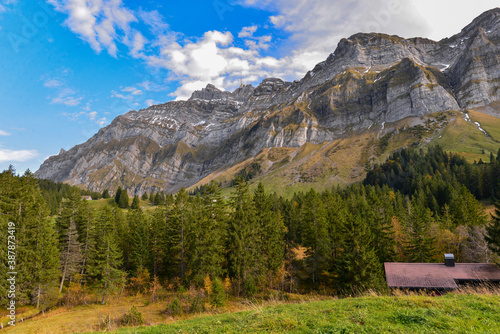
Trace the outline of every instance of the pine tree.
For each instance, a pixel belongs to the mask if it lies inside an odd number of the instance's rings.
[[[61,280],[59,290],[61,292],[66,279],[71,279],[71,276],[79,272],[82,259],[81,249],[81,245],[78,240],[79,236],[76,222],[78,218],[78,214],[81,198],[79,191],[75,189],[71,193],[69,199],[63,200],[61,212],[57,220],[57,226],[59,234],[61,273]]]
[[[273,204],[271,198],[267,195],[265,193],[263,184],[259,182],[258,186],[254,193],[253,202],[255,208],[257,225],[260,231],[260,238],[258,246],[262,249],[258,254],[258,256],[263,258],[261,259],[262,265],[266,270],[271,272],[271,274],[276,273],[279,268],[283,265],[285,250],[284,238],[285,228],[282,217],[280,212],[275,212],[271,209]]]
[[[330,236],[328,232],[327,215],[323,201],[312,188],[306,195],[304,201],[304,206],[302,232],[303,244],[307,249],[308,260],[312,277],[312,282],[316,283],[321,280],[321,273],[328,269],[331,260],[330,256],[332,247]]]
[[[149,199],[149,197],[146,191],[141,197],[141,199],[144,201],[148,201]]]
[[[169,255],[167,261],[167,268],[170,268],[170,277],[179,277],[182,283],[184,282],[186,270],[186,263],[187,259],[186,252],[187,245],[186,236],[189,232],[190,226],[190,208],[187,194],[182,187],[177,194],[175,199],[174,206],[167,212],[166,227],[166,234],[167,238],[166,242],[167,250]]]
[[[431,210],[425,206],[425,199],[422,193],[418,193],[411,203],[407,203],[408,212],[407,221],[409,240],[405,250],[408,256],[410,262],[430,262],[435,254],[436,252],[436,237],[431,235],[430,228],[433,221]]]
[[[82,258],[79,272],[81,277],[83,282],[88,273],[88,268],[89,260],[93,246],[94,239],[93,239],[95,223],[95,218],[96,214],[95,209],[93,209],[88,201],[80,201],[80,206],[78,212],[77,223],[77,227],[79,238],[78,240],[81,245],[81,254]]]
[[[149,227],[149,237],[150,243],[151,261],[152,273],[153,277],[164,274],[165,264],[167,261],[168,257],[166,257],[166,219],[165,210],[162,208],[156,208],[152,213],[149,218],[150,222]]]
[[[485,237],[485,239],[488,243],[489,248],[498,255],[500,255],[500,199],[494,203],[495,209],[495,214],[490,216],[492,216],[492,220],[491,224],[486,226],[486,230],[487,234]]]
[[[59,272],[59,257],[54,225],[49,217],[50,211],[47,207],[32,173],[28,170],[21,178],[15,176],[9,171],[6,175],[7,200],[12,206],[6,205],[7,211],[2,212],[16,225],[17,257],[17,282],[19,300],[26,303],[33,302],[38,309],[44,294],[57,284],[57,279]]]
[[[107,294],[113,291],[123,283],[124,273],[119,269],[122,262],[122,255],[119,250],[115,228],[114,212],[109,207],[105,207],[98,214],[94,236],[95,241],[89,266],[89,273],[94,279],[97,287],[102,294],[102,304],[104,304]]]
[[[352,212],[347,218],[342,228],[343,237],[342,242],[342,247],[344,251],[338,259],[336,263],[336,271],[339,288],[346,293],[351,294],[371,288],[377,289],[383,287],[383,277],[382,264],[378,261],[373,244],[373,236],[368,226],[361,215]]]
[[[193,205],[193,224],[189,237],[189,264],[191,271],[191,278],[198,286],[202,283],[204,278],[207,274],[214,278],[221,277],[224,273],[223,263],[225,262],[225,250],[227,217],[225,205],[218,184],[212,181],[205,188],[201,196],[195,198]]]
[[[130,210],[128,214],[128,227],[129,239],[128,244],[130,247],[130,259],[131,267],[136,270],[148,267],[150,255],[149,252],[149,229],[147,217],[141,209],[136,210]]]
[[[119,205],[120,199],[120,197],[122,193],[122,188],[119,186],[115,194],[115,198],[114,199],[116,204]]]
[[[254,280],[255,276],[261,269],[261,254],[257,253],[261,251],[259,238],[261,231],[257,221],[256,212],[252,202],[247,183],[244,179],[240,178],[237,182],[234,192],[231,199],[231,205],[233,212],[230,218],[229,227],[229,255],[230,271],[236,279],[238,283],[238,294],[241,290],[241,283],[245,286],[248,280]]]
[[[121,190],[118,200],[118,207],[124,209],[128,208],[129,206],[129,198],[127,190],[123,189],[124,190]]]
[[[131,209],[135,210],[140,208],[140,201],[138,196],[136,194],[133,199],[132,206],[131,204]]]

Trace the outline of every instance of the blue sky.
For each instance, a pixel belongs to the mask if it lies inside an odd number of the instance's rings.
[[[376,31],[408,37],[421,36],[437,40],[457,33],[476,16],[498,5],[496,1],[461,1],[355,0],[346,1],[324,0],[273,0],[144,1],[128,0],[0,0],[0,171],[13,164],[20,174],[28,168],[35,172],[47,157],[84,142],[119,115],[155,104],[189,97],[193,91],[211,83],[222,89],[233,90],[242,81],[256,85],[264,78],[271,76],[291,80],[299,79],[334,50],[339,40],[355,33]]]

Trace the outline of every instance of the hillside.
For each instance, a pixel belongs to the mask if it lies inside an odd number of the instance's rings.
[[[500,8],[483,13],[455,36],[437,42],[422,38],[407,39],[376,33],[367,34],[361,33],[342,39],[333,53],[298,81],[287,82],[277,78],[265,78],[258,86],[244,85],[232,92],[222,91],[212,85],[194,93],[187,101],[169,102],[119,116],[86,142],[47,159],[36,173],[36,177],[82,186],[99,192],[107,188],[113,191],[121,186],[133,194],[163,190],[173,192],[216,178],[222,182],[245,168],[247,163],[255,163],[264,180],[268,175],[270,184],[285,180],[286,186],[305,183],[307,187],[319,185],[349,184],[362,179],[366,164],[379,160],[380,154],[409,145],[425,145],[446,123],[448,144],[464,150],[473,158],[479,158],[478,150],[495,151],[490,143],[475,144],[483,141],[479,127],[462,146],[454,141],[453,131],[462,132],[461,125],[452,119],[434,121],[431,114],[459,111],[464,115],[471,109],[495,117],[500,116],[499,105],[500,61],[498,57],[500,36]],[[388,134],[404,130],[400,139],[387,146]],[[468,129],[474,132],[472,122]]]
[[[497,311],[500,306],[498,291],[483,290],[484,294],[468,291],[460,293],[451,293],[438,297],[420,295],[406,296],[369,296],[354,298],[308,301],[306,297],[300,302],[255,301],[247,304],[233,303],[228,307],[196,316],[170,316],[161,313],[165,307],[165,303],[146,304],[139,298],[127,299],[116,301],[114,307],[95,305],[72,308],[61,308],[6,329],[4,333],[49,333],[56,334],[82,332],[94,332],[99,328],[103,329],[101,317],[109,315],[114,323],[124,313],[128,312],[132,305],[136,305],[149,327],[123,328],[116,333],[226,333],[254,333],[258,332],[289,333],[379,333],[383,332],[416,333],[496,333],[500,325],[500,317]],[[116,330],[116,326],[110,327]]]

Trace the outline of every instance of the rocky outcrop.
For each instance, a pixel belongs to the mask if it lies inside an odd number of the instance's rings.
[[[212,85],[193,93],[189,100],[169,102],[119,116],[85,143],[46,160],[35,174],[38,178],[47,178],[76,185],[83,184],[95,191],[122,186],[137,194],[159,190],[174,191],[191,185],[217,170],[256,155],[266,147],[299,147],[306,143],[321,144],[385,122],[394,122],[410,116],[421,116],[436,112],[489,105],[500,100],[500,9],[496,8],[481,15],[456,35],[438,42],[422,38],[407,39],[381,34],[357,34],[340,41],[334,53],[306,74],[300,81],[286,82],[277,78],[264,79],[258,86],[244,85],[232,92],[223,91]]]

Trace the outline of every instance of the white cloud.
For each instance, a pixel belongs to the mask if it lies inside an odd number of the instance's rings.
[[[245,83],[255,82],[269,76],[292,80],[299,79],[308,71],[334,51],[341,38],[360,32],[378,32],[401,35],[402,37],[431,36],[437,31],[455,21],[456,12],[462,13],[460,27],[470,22],[473,17],[463,22],[462,16],[479,15],[477,7],[482,11],[494,1],[487,0],[473,6],[462,0],[444,0],[438,3],[441,10],[433,10],[437,3],[426,0],[420,2],[401,0],[352,0],[348,1],[322,0],[236,0],[232,3],[264,10],[273,13],[269,17],[269,24],[290,36],[279,44],[282,56],[273,57],[265,55],[264,51],[270,47],[273,40],[266,27],[255,25],[243,27],[237,35],[237,44],[232,32],[206,31],[202,37],[196,38],[182,35],[172,30],[158,10],[148,11],[140,9],[135,12],[125,7],[122,0],[48,0],[58,11],[68,14],[66,25],[90,45],[97,52],[106,49],[110,55],[117,56],[117,43],[125,44],[131,56],[144,61],[153,69],[167,69],[167,78],[150,78],[137,85],[145,91],[157,91],[166,89],[165,81],[180,83],[173,95],[178,99],[188,98],[194,89],[200,89],[211,83],[222,89],[235,89],[242,78]],[[143,94],[142,90],[131,86],[129,90],[119,89],[112,91],[112,97],[128,101],[131,105],[149,100],[136,101],[135,97]],[[72,101],[69,97],[67,103],[77,103],[78,96],[74,96]],[[425,19],[423,15],[435,18],[439,23]],[[454,15],[441,15],[451,10]],[[427,8],[433,8],[431,16]],[[48,86],[58,84],[46,82]],[[466,10],[473,7],[473,11]]]
[[[124,92],[128,92],[132,94],[133,95],[142,95],[143,93],[142,91],[134,87],[126,87],[121,90]]]
[[[44,87],[51,89],[55,91],[55,96],[49,96],[50,102],[52,104],[63,104],[69,106],[75,106],[79,105],[83,97],[78,95],[74,89],[70,88],[67,82],[68,80],[73,74],[71,70],[67,68],[62,67],[58,68],[51,73],[42,75],[41,78]]]
[[[103,126],[107,124],[107,120],[106,117],[103,117],[99,119],[96,122],[98,125],[102,127]]]
[[[160,103],[152,99],[147,99],[145,102],[148,108],[149,107],[153,105],[159,104]]]
[[[0,136],[10,136],[11,134],[5,131],[0,129]]]
[[[281,28],[286,24],[286,20],[285,16],[281,15],[276,15],[278,16],[270,16],[269,18],[272,24],[277,28]]]
[[[56,97],[51,98],[51,104],[63,104],[69,106],[75,106],[79,105],[83,97],[79,97],[75,96],[76,92],[73,89],[69,88],[62,88],[64,89],[60,89]]]
[[[245,27],[244,26],[240,32],[239,31],[238,37],[242,38],[249,37],[253,37],[253,35],[256,31],[259,28],[255,25],[251,26]]]
[[[35,150],[12,150],[8,149],[0,148],[0,162],[22,162],[30,160],[35,158],[39,155],[37,151]]]
[[[130,23],[137,20],[131,11],[124,7],[121,0],[47,0],[59,11],[68,14],[68,19],[64,22],[70,29],[90,44],[90,45],[96,52],[100,52],[103,48],[107,50],[110,55],[116,57],[117,53],[117,48],[115,40],[122,38],[128,38],[130,31]],[[137,42],[136,46],[140,46],[140,42]],[[138,36],[133,36],[134,40]]]

